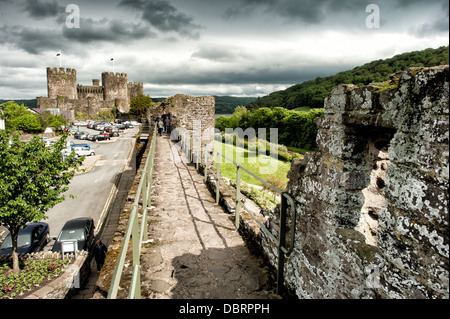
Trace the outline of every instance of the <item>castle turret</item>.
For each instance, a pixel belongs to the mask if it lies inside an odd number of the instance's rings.
[[[104,100],[109,101],[117,99],[121,99],[128,100],[128,87],[127,74],[123,73],[104,72],[102,75],[102,83],[104,91]]]
[[[48,67],[47,70],[48,97],[51,99],[55,99],[59,96],[65,97],[69,99],[77,99],[77,79],[76,70],[68,68],[67,69],[61,68],[52,68]]]

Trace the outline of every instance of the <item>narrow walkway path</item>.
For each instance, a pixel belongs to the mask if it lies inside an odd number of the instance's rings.
[[[152,191],[152,208],[149,214],[149,241],[143,245],[141,281],[143,298],[160,299],[177,299],[181,298],[198,299],[224,299],[269,298],[267,271],[259,259],[250,253],[239,233],[235,231],[232,216],[225,213],[221,206],[217,205],[203,181],[203,177],[195,171],[195,166],[181,162],[180,154],[174,143],[166,136],[157,136],[154,187]]]

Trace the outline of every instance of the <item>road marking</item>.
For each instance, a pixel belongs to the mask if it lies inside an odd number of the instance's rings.
[[[94,183],[100,182],[103,178],[105,175],[104,173],[102,176],[94,181]]]
[[[126,159],[123,159],[119,160],[101,160],[97,161],[95,165],[98,166],[113,166],[122,165],[127,163],[127,161]]]

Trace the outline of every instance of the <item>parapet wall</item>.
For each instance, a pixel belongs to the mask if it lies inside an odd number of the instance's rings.
[[[214,137],[215,113],[215,99],[213,96],[195,97],[179,94],[165,100],[165,101],[158,103],[151,108],[149,116],[154,119],[159,115],[165,113],[170,115],[172,123],[172,128],[181,127],[187,130],[195,136],[201,133],[201,138],[203,142],[208,143],[212,142]]]
[[[359,88],[352,85],[339,85],[325,101],[325,115],[318,120],[319,131],[317,137],[318,151],[294,162],[288,175],[289,181],[286,191],[296,201],[296,223],[294,251],[285,261],[285,285],[300,298],[449,298],[449,227],[448,204],[449,170],[449,92],[448,65],[430,68],[414,69],[395,75],[386,83]],[[261,233],[261,244],[266,255],[273,265],[277,265],[276,247]],[[265,225],[278,237],[278,212],[275,211]]]

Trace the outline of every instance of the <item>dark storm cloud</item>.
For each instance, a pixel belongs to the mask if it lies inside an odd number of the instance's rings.
[[[62,40],[61,31],[50,28],[35,28],[16,25],[17,26],[6,26],[0,27],[0,36],[4,42],[8,44],[32,54],[39,54],[41,51],[51,49],[55,50],[56,48],[61,49],[66,49],[69,44],[65,41]]]
[[[65,12],[65,7],[58,5],[56,1],[48,2],[42,2],[38,0],[27,0],[24,5],[25,10],[31,17],[39,19],[58,16],[57,15]]]
[[[349,0],[345,1],[337,0],[305,0],[301,1],[295,0],[239,0],[233,7],[226,10],[222,17],[229,19],[233,19],[248,15],[257,12],[263,12],[267,14],[281,17],[291,21],[301,21],[307,24],[318,24],[326,20],[331,14],[338,12],[352,12],[356,10],[360,10],[365,7],[374,0]]]
[[[437,15],[433,21],[421,24],[410,28],[409,33],[421,38],[432,36],[438,34],[447,33],[448,35],[449,29],[449,2],[447,0],[443,1],[436,1],[441,3],[441,8],[442,10],[440,15]],[[400,2],[406,2],[401,0],[400,0]],[[415,1],[418,2],[418,0]]]
[[[241,66],[225,68],[219,70],[212,68],[199,70],[195,70],[187,66],[181,70],[179,67],[169,68],[160,71],[154,68],[148,70],[150,72],[139,72],[147,77],[144,81],[150,83],[154,83],[172,85],[220,85],[224,84],[231,85],[242,85],[256,83],[263,85],[290,85],[308,80],[313,79],[319,76],[326,76],[334,74],[345,69],[350,68],[350,66],[338,65],[330,65],[318,66],[314,65],[302,67],[294,66],[287,66],[283,67],[277,66]]]
[[[132,41],[150,37],[154,37],[157,35],[152,32],[148,26],[141,23],[135,24],[117,20],[107,20],[109,19],[96,20],[89,18],[81,18],[80,23],[80,28],[63,28],[63,36],[67,39],[76,41],[80,43],[89,43],[97,41],[128,43]]]
[[[194,19],[184,13],[179,11],[167,1],[159,0],[155,1],[135,0],[122,0],[119,5],[120,6],[130,8],[142,12],[141,19],[147,22],[155,28],[166,33],[172,31],[184,36],[196,39],[199,39],[199,31],[202,27],[194,22]]]
[[[80,28],[66,28],[65,23],[60,23],[55,27],[42,27],[38,28],[20,25],[10,26],[0,26],[0,38],[10,45],[32,54],[38,54],[44,51],[52,50],[75,51],[79,52],[90,48],[79,47],[75,47],[73,43],[82,43],[87,44],[97,42],[105,42],[123,44],[127,44],[133,41],[157,36],[147,26],[142,23],[135,24],[126,22],[119,20],[110,20],[108,19],[96,20],[89,18],[80,18]]]
[[[250,58],[249,54],[247,54],[238,49],[229,47],[221,47],[216,45],[214,46],[203,46],[196,51],[190,56],[193,58],[198,58],[218,62],[235,62],[239,60],[246,59]]]

